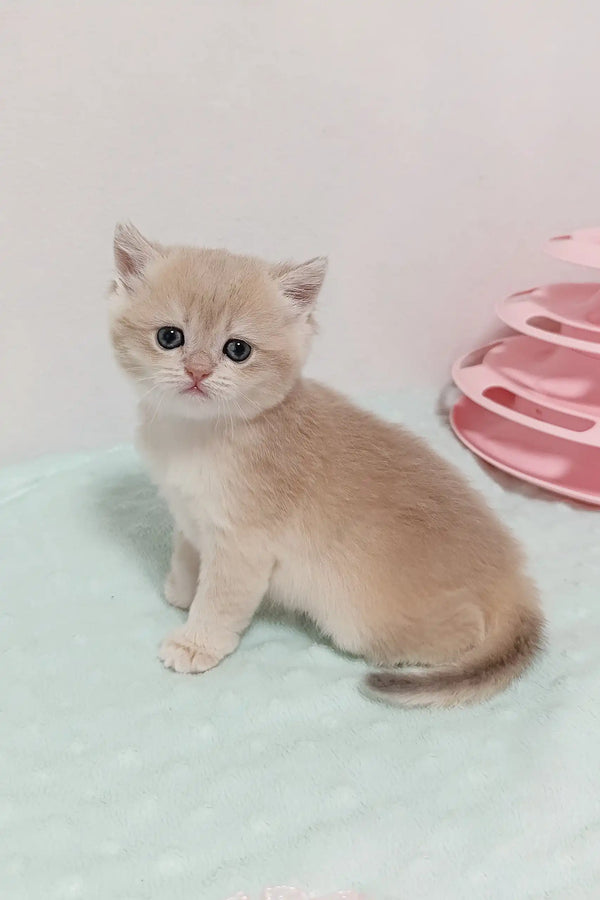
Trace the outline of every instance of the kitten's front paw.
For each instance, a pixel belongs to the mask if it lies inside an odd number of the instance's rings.
[[[204,642],[199,640],[197,635],[188,631],[184,628],[174,630],[162,643],[159,650],[159,657],[166,667],[170,668],[180,673],[202,673],[216,666],[233,648],[229,649],[210,647]]]
[[[185,579],[178,578],[172,570],[167,577],[164,589],[165,598],[170,605],[183,610],[188,610],[191,605],[194,595],[195,584],[187,583]]]

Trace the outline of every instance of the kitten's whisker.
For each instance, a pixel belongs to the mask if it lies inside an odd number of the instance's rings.
[[[237,399],[232,398],[238,410],[240,418],[246,423],[250,421],[249,416],[244,412],[243,408]]]
[[[164,398],[166,395],[165,391],[159,395],[157,404],[155,406],[154,413],[151,420],[152,425],[156,419]]]
[[[139,377],[136,376],[136,380],[139,382],[143,382],[156,379],[154,374],[149,374]]]
[[[245,402],[249,404],[255,408],[259,415],[263,410],[259,403],[258,403],[238,389],[237,393],[238,393]]]
[[[233,416],[229,410],[229,414],[231,433],[231,439],[233,443],[235,431],[234,426],[234,420]]]
[[[138,397],[138,402],[141,402],[140,403],[147,398],[149,394],[150,394],[160,386],[156,384],[154,384]]]

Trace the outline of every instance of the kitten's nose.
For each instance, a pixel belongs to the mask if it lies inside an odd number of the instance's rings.
[[[204,367],[199,365],[195,366],[188,363],[185,367],[185,371],[193,381],[196,384],[198,384],[208,377],[212,373]]]

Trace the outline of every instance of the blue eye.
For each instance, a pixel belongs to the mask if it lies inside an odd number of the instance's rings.
[[[165,326],[157,330],[156,338],[159,345],[166,350],[171,350],[183,346],[184,342],[184,335],[182,330],[173,326]]]
[[[231,339],[223,346],[223,353],[234,362],[244,362],[250,355],[252,350],[251,345],[245,341],[236,339]]]

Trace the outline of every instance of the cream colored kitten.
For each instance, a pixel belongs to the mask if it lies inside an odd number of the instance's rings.
[[[374,673],[368,677],[368,689],[400,704],[447,706],[489,697],[522,672],[541,645],[543,622],[534,587],[525,574],[519,548],[482,500],[450,466],[413,435],[360,410],[332,390],[300,377],[313,332],[313,308],[325,274],[326,260],[320,257],[299,265],[274,265],[222,251],[162,246],[149,242],[130,225],[119,225],[115,237],[116,279],[111,294],[111,333],[118,360],[140,389],[139,445],[174,517],[176,530],[166,596],[171,604],[189,611],[187,622],[165,638],[159,653],[165,665],[179,672],[205,672],[234,651],[265,594],[286,608],[307,613],[339,647],[385,667],[407,662],[430,668]]]

